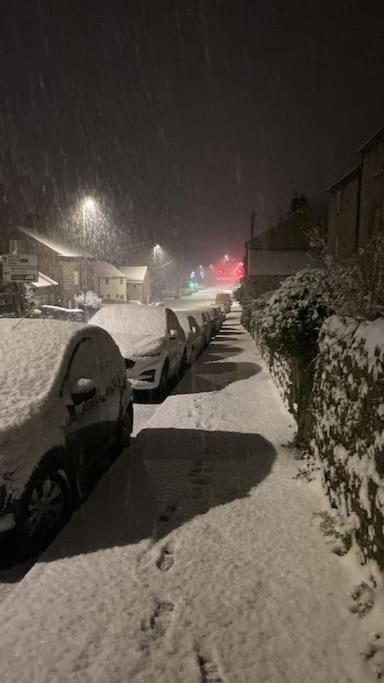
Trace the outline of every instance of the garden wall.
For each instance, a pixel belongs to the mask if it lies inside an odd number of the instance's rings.
[[[365,560],[372,557],[384,568],[384,319],[362,323],[332,316],[323,325],[320,337],[320,353],[317,362],[312,401],[312,408],[314,416],[314,434],[312,440],[312,450],[321,463],[323,482],[331,504],[343,515],[354,515],[356,522],[356,536]]]

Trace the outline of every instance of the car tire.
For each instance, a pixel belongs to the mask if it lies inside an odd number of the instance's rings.
[[[133,430],[134,416],[133,403],[131,402],[127,407],[121,421],[120,427],[119,444],[122,448],[128,447],[130,445],[131,435]]]
[[[40,464],[33,473],[22,496],[16,516],[16,527],[17,533],[20,538],[20,548],[24,558],[36,553],[41,552],[53,539],[69,519],[72,511],[72,502],[71,489],[63,465],[57,458],[48,456]]]

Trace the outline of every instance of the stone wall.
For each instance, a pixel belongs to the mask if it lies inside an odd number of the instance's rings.
[[[314,434],[311,448],[321,463],[324,487],[331,503],[342,515],[356,519],[356,536],[364,559],[373,558],[384,568],[384,319],[361,323],[351,319],[341,319],[333,316],[325,322],[322,328],[313,394]]]

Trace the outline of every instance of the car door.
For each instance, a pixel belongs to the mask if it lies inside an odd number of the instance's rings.
[[[105,385],[101,378],[98,346],[91,331],[85,336],[76,342],[69,361],[63,385],[63,394],[67,408],[66,442],[67,448],[76,459],[75,466],[81,469],[88,469],[95,463],[108,446],[109,436],[105,424],[108,420],[108,406]]]
[[[186,345],[185,335],[182,329],[175,313],[171,310],[167,308],[167,335],[169,340],[168,344],[169,348],[169,361],[171,374],[175,373],[179,368],[180,364]]]
[[[123,385],[127,382],[125,365],[118,348],[114,341],[107,332],[100,328],[94,331],[95,339],[97,348],[98,378],[98,382],[102,399],[102,440],[106,448],[111,447],[116,438],[116,432],[121,414]]]

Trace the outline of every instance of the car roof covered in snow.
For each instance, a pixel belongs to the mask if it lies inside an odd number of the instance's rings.
[[[79,323],[69,321],[1,318],[0,326],[0,431],[8,426],[15,426],[37,411],[55,383],[66,352],[70,345],[71,340],[89,331],[89,326]]]

